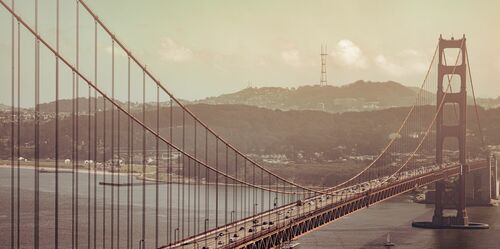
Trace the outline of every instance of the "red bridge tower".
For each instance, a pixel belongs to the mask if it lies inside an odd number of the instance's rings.
[[[455,138],[458,140],[459,156],[459,162],[461,165],[461,173],[459,176],[457,187],[458,200],[456,217],[443,217],[443,197],[445,189],[445,183],[442,181],[436,183],[436,203],[433,221],[435,225],[469,225],[466,209],[465,196],[466,195],[465,186],[465,176],[468,171],[466,159],[466,122],[467,92],[466,88],[467,72],[466,55],[467,57],[466,39],[464,35],[462,39],[457,39],[446,40],[440,37],[439,42],[438,86],[437,91],[437,106],[438,110],[436,124],[436,164],[442,164],[443,160],[443,146],[446,138]],[[448,102],[458,106],[458,124],[444,125],[444,112],[451,111],[445,107]],[[445,49],[459,49],[459,55],[456,65],[446,65],[444,59]],[[448,91],[451,83],[450,78],[459,77],[460,81],[460,89],[455,92]]]

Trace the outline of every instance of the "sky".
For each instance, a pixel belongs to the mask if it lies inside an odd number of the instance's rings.
[[[252,1],[222,0],[206,1],[164,0],[133,1],[129,0],[86,0],[88,4],[100,18],[129,48],[170,91],[179,98],[193,100],[236,91],[251,85],[257,87],[275,86],[282,87],[294,87],[310,84],[318,84],[320,76],[320,51],[322,43],[328,47],[327,68],[328,84],[338,86],[358,80],[381,81],[393,80],[409,86],[420,86],[430,62],[440,34],[445,38],[467,36],[467,45],[477,95],[481,97],[495,97],[500,95],[500,34],[498,30],[500,1],[491,0],[475,1],[454,0],[440,1],[430,0],[408,1],[391,0],[369,1],[334,1],[256,0]],[[75,25],[70,20],[74,19],[74,7],[66,2],[61,6],[62,20],[61,30],[67,37],[61,36],[61,53],[74,62],[75,53],[71,51]],[[40,30],[51,42],[55,40],[55,25],[53,7],[54,0],[40,0]],[[85,60],[86,50],[91,51],[93,23],[82,13],[81,64],[88,65],[88,77],[93,79],[91,57]],[[9,37],[0,41],[0,79],[9,83],[11,69],[10,64],[11,42]],[[33,0],[17,0],[19,13],[32,23]],[[10,15],[0,6],[0,33],[11,33]],[[111,53],[111,46],[109,41],[99,37],[99,58]],[[0,96],[2,103],[10,101],[10,91],[1,91]],[[126,58],[123,52],[115,51],[116,56]],[[125,80],[119,80],[118,86],[123,86]],[[108,80],[108,75],[100,79]]]

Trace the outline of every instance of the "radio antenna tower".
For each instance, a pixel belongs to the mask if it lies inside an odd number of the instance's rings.
[[[321,59],[321,69],[320,82],[320,86],[326,86],[327,84],[327,78],[326,65],[327,51],[327,47],[326,45],[322,45],[321,48],[321,55],[320,53]]]

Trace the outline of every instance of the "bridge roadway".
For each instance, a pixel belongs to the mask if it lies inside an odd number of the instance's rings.
[[[224,248],[271,248],[316,229],[341,217],[376,203],[409,191],[418,186],[423,186],[448,177],[460,174],[460,165],[454,164],[445,164],[441,166],[434,165],[401,172],[388,180],[388,176],[336,190],[327,195],[318,195],[304,200],[299,204],[295,202],[227,225],[186,239],[175,244],[160,248],[186,248],[201,249]],[[469,163],[468,171],[478,170],[489,166],[487,160],[474,160]]]

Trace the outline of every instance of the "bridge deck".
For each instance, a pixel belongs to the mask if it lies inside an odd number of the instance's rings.
[[[295,203],[284,206],[225,226],[187,239],[170,246],[165,246],[161,248],[269,248],[270,248],[314,230],[341,217],[379,202],[409,191],[418,186],[423,186],[448,177],[460,174],[460,165],[450,165],[443,167],[433,166],[402,172],[392,179],[378,179],[334,191],[329,195],[320,195],[304,200],[300,206]],[[473,161],[469,166],[471,171],[480,169],[488,166],[487,161]]]

